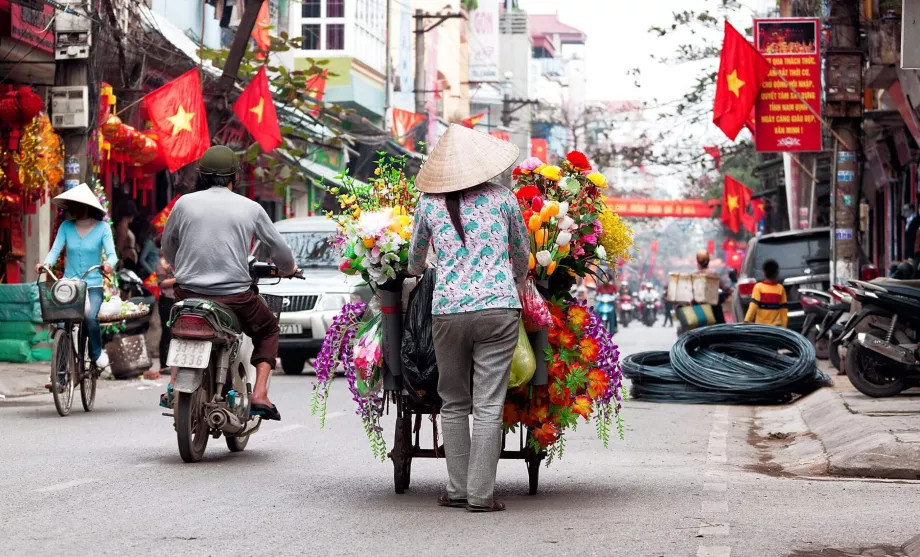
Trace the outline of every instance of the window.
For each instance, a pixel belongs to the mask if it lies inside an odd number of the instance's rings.
[[[302,0],[302,18],[321,18],[321,0]]]
[[[321,50],[321,36],[320,38],[321,28],[320,24],[316,23],[317,24],[306,24],[302,25],[302,32],[303,40],[301,48],[304,50]]]
[[[344,0],[326,0],[326,18],[341,18],[345,17],[344,4]]]
[[[344,24],[328,24],[326,31],[326,50],[344,50],[345,46],[344,35]]]

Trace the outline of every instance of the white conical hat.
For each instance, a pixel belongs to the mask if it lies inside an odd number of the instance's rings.
[[[52,202],[59,207],[66,207],[68,202],[72,202],[81,203],[99,211],[101,214],[106,214],[98,198],[91,190],[87,184],[81,182],[81,184],[60,194],[52,199]]]
[[[457,124],[452,124],[440,139],[416,178],[415,185],[419,191],[427,193],[447,193],[466,189],[488,181],[499,175],[510,167],[518,160],[519,148],[514,144]]]

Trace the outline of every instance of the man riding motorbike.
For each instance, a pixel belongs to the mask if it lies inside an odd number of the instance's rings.
[[[163,233],[162,247],[165,258],[175,269],[176,284],[174,291],[176,301],[191,298],[206,298],[226,305],[239,316],[243,332],[251,338],[254,346],[251,362],[256,369],[256,380],[251,397],[251,410],[268,419],[280,420],[280,414],[268,397],[268,381],[276,363],[280,330],[277,319],[253,286],[249,270],[248,255],[255,236],[268,250],[282,277],[294,276],[297,270],[292,252],[274,226],[264,209],[257,203],[232,191],[240,167],[238,155],[225,146],[213,146],[205,152],[199,162],[199,191],[181,197],[172,210]],[[170,384],[174,386],[175,373],[174,369]],[[171,401],[166,400],[164,405],[171,406]]]

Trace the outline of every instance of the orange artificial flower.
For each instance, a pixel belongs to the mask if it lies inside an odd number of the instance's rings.
[[[605,373],[599,369],[594,368],[588,374],[587,396],[594,400],[595,400],[603,396],[607,389],[608,385],[608,379]]]
[[[569,372],[567,365],[562,360],[558,359],[554,359],[552,363],[548,367],[548,376],[552,379],[564,379]]]
[[[556,261],[552,261],[547,268],[547,273],[548,275],[552,275],[554,271],[555,271],[557,267],[557,263]]]
[[[576,399],[572,407],[572,411],[582,417],[587,418],[592,412],[592,401],[589,397],[585,396],[580,396],[576,398]]]
[[[568,315],[568,320],[573,326],[580,327],[585,324],[589,316],[588,312],[581,306],[574,305],[569,308]]]
[[[538,405],[534,404],[531,408],[529,416],[529,419],[532,424],[543,423],[548,419],[549,411],[548,407],[544,404]]]
[[[532,430],[531,434],[536,441],[543,447],[547,447],[557,440],[559,433],[558,428],[552,424],[546,423],[540,427]]]
[[[535,240],[538,247],[541,247],[545,245],[548,235],[548,231],[542,228],[534,232]]]
[[[596,359],[598,355],[599,349],[597,341],[589,337],[584,337],[581,341],[579,345],[581,356],[585,361],[593,363]]]
[[[540,214],[535,214],[531,216],[528,222],[528,228],[531,232],[535,232],[541,229],[543,221]]]
[[[576,338],[574,334],[570,331],[566,329],[561,329],[557,335],[558,343],[565,348],[570,349],[574,349],[576,342]]]
[[[551,384],[549,388],[549,400],[550,404],[558,406],[566,406],[569,404],[571,397],[571,393],[566,387],[561,387],[557,384]]]
[[[508,426],[511,426],[521,421],[521,417],[519,413],[516,405],[511,401],[507,401],[504,406],[503,413],[503,423]]]
[[[529,256],[529,262],[528,266],[529,270],[533,270],[534,269],[536,265],[536,261],[534,256],[532,252]]]
[[[568,255],[570,251],[571,242],[561,247],[557,249],[557,253],[560,257],[564,257]]]

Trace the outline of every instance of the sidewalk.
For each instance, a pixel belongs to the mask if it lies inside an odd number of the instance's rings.
[[[774,463],[780,465],[787,473],[807,475],[812,472],[841,476],[852,476],[897,479],[920,479],[920,393],[915,389],[895,397],[873,399],[858,392],[845,376],[833,375],[836,371],[825,364],[820,366],[833,377],[834,387],[821,389],[787,407],[758,409],[756,413],[760,437],[766,437],[780,433],[790,440],[773,455]]]
[[[0,362],[0,398],[9,398],[49,392],[43,386],[49,381],[50,371],[50,362],[20,363],[12,363]]]

